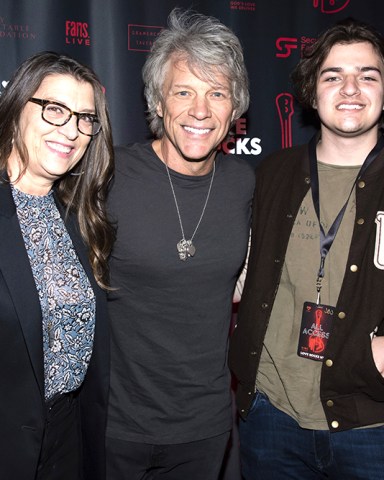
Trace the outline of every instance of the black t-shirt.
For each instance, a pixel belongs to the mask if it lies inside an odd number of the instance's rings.
[[[231,405],[229,373],[227,366],[227,343],[230,323],[233,290],[247,250],[254,181],[254,171],[245,161],[234,156],[217,155],[216,171],[209,200],[202,220],[193,240],[196,250],[194,257],[181,261],[177,251],[177,243],[182,237],[175,203],[165,166],[154,152],[151,145],[136,144],[129,147],[116,147],[116,172],[108,203],[110,215],[117,223],[117,238],[110,261],[112,287],[118,289],[110,295],[109,307],[112,339],[111,348],[112,361],[110,402],[107,436],[130,441],[159,444],[182,443],[203,439],[223,433],[231,428]],[[170,170],[186,238],[190,238],[199,220],[206,198],[212,174],[201,176],[186,176]]]

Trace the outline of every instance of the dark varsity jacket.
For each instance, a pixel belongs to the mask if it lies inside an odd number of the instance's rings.
[[[320,386],[320,396],[330,431],[334,432],[384,422],[384,380],[374,363],[371,347],[371,334],[384,335],[384,149],[356,183],[356,217],[343,281],[335,311],[333,324],[322,367]],[[253,400],[257,372],[265,334],[278,287],[290,235],[297,212],[310,186],[308,146],[304,145],[280,151],[267,157],[257,171],[252,224],[252,242],[247,274],[236,327],[230,341],[229,364],[238,380],[237,403],[240,415],[245,418]]]

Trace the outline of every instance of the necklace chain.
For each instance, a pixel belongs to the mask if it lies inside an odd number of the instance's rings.
[[[182,236],[182,238],[177,244],[177,248],[179,255],[180,259],[184,261],[188,258],[194,256],[196,250],[192,242],[195,235],[199,227],[204,215],[209,199],[212,187],[215,174],[215,161],[213,164],[213,169],[212,173],[209,187],[205,202],[199,219],[191,237],[189,240],[186,240],[182,221],[179,207],[173,184],[169,170],[168,166],[165,162],[165,165],[176,208],[180,227]]]

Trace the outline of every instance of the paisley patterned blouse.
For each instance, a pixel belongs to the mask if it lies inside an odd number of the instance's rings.
[[[12,186],[12,192],[16,207],[19,221],[41,305],[45,380],[45,398],[48,399],[57,393],[73,391],[79,387],[84,379],[92,351],[95,322],[95,297],[88,278],[81,265],[75,251],[70,237],[55,203],[52,191],[47,196],[35,196],[24,193]]]

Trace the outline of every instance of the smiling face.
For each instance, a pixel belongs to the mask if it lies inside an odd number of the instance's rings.
[[[378,127],[384,104],[384,89],[383,85],[384,67],[382,59],[368,42],[349,44],[336,44],[331,49],[321,68],[317,83],[316,101],[314,106],[317,110],[321,123],[322,135],[334,135],[349,138],[363,135],[372,137],[372,140],[376,143]]]
[[[74,114],[64,126],[57,126],[51,125],[42,119],[42,107],[29,101],[25,106],[20,117],[19,126],[20,133],[28,153],[28,164],[25,172],[16,183],[17,188],[27,193],[41,195],[48,193],[52,186],[53,182],[71,170],[83,157],[91,138],[80,133],[77,128],[77,119]],[[91,84],[79,81],[69,75],[54,74],[47,76],[33,96],[40,99],[46,99],[61,103],[73,111],[88,113],[95,113],[95,104],[93,88]],[[14,181],[19,176],[20,166],[19,156],[15,147],[11,153],[8,163],[10,179]]]
[[[203,174],[211,168],[218,146],[226,136],[229,130],[234,114],[229,81],[222,75],[218,73],[215,77],[216,83],[212,84],[197,77],[189,68],[185,61],[176,61],[171,59],[168,68],[164,84],[163,94],[164,98],[163,103],[159,104],[157,114],[163,118],[165,134],[159,145],[163,159],[171,168],[182,173]]]

